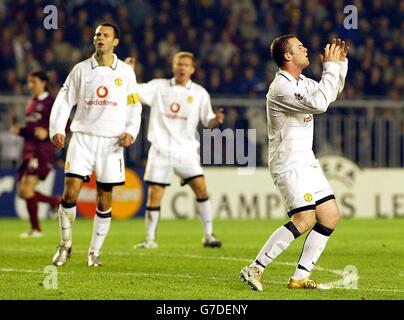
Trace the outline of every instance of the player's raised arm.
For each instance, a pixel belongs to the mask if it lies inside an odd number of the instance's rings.
[[[343,88],[344,88],[345,80],[347,74],[348,68],[348,61],[347,56],[349,49],[349,48],[344,40],[338,39],[336,42],[340,47],[339,63],[341,67],[340,71],[339,80],[339,89],[338,93],[342,92]]]
[[[49,125],[49,136],[53,144],[58,148],[63,148],[64,146],[65,128],[71,112],[72,108],[77,104],[78,100],[78,68],[74,67],[72,71],[71,71],[62,87],[59,91],[52,108],[50,116]]]
[[[339,62],[341,48],[335,43],[328,43],[324,49],[322,78],[315,90],[310,92],[299,90],[296,87],[291,81],[285,81],[277,86],[269,92],[269,100],[276,100],[276,105],[286,111],[302,113],[313,113],[311,114],[321,113],[326,111],[330,103],[336,100],[339,88],[340,67]]]
[[[151,107],[153,104],[153,100],[157,92],[156,80],[152,80],[146,83],[137,83],[135,91],[137,92],[139,96],[140,102],[147,105]],[[132,68],[135,73],[136,61],[137,63],[137,61],[135,57],[127,57],[124,61]]]

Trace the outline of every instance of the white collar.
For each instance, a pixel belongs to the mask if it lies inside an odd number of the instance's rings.
[[[95,58],[95,53],[94,53],[91,58],[91,65],[92,69],[93,69],[100,66]],[[118,59],[116,55],[114,54],[113,53],[114,60],[112,64],[109,67],[114,70],[116,69],[118,63]]]
[[[171,86],[180,85],[176,83],[175,78],[176,77],[174,77],[170,79],[170,86]],[[186,89],[190,89],[192,82],[192,80],[189,80],[185,86]]]
[[[295,79],[291,74],[284,70],[279,69],[281,70],[278,71],[278,75],[279,74],[287,78],[289,81],[294,82],[294,81],[297,82],[299,81]],[[299,77],[299,80],[304,80],[305,76],[301,74]]]
[[[35,98],[37,98],[37,100],[42,101],[46,99],[49,95],[50,94],[46,91]]]

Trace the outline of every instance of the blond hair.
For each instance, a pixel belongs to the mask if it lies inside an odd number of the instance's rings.
[[[194,56],[193,53],[185,51],[180,51],[175,54],[173,58],[173,66],[179,59],[186,58],[190,58],[192,61],[193,66],[195,69],[196,65],[196,61]]]

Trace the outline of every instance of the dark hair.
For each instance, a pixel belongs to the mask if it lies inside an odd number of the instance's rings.
[[[114,32],[114,40],[115,38],[119,39],[120,37],[120,33],[119,28],[115,25],[111,23],[107,22],[105,22],[99,25],[100,26],[105,26],[113,28]]]
[[[28,76],[33,77],[39,78],[42,81],[46,82],[45,87],[45,91],[49,91],[48,85],[49,81],[49,78],[47,74],[44,70],[40,70],[36,71],[30,72]]]
[[[288,52],[289,52],[290,48],[288,41],[293,38],[297,38],[296,35],[290,34],[286,35],[284,35],[277,38],[272,41],[270,48],[271,55],[274,60],[279,67],[283,66],[285,61],[284,58],[284,54]]]
[[[36,77],[43,81],[48,82],[49,82],[49,78],[47,74],[44,70],[37,70],[39,71],[34,71],[29,73],[29,76]]]

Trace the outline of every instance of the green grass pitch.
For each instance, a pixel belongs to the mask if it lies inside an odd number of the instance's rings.
[[[73,233],[73,254],[66,266],[58,268],[57,289],[46,289],[44,285],[44,268],[50,264],[59,240],[57,221],[43,221],[42,226],[46,237],[39,239],[19,239],[18,234],[27,230],[28,222],[14,219],[0,219],[0,299],[178,299],[183,300],[202,299],[225,300],[252,299],[256,300],[293,299],[355,299],[404,299],[404,249],[403,241],[404,219],[343,219],[331,238],[313,273],[313,278],[323,283],[335,282],[342,279],[342,271],[346,265],[356,266],[359,276],[357,289],[347,288],[336,288],[328,290],[290,290],[286,288],[287,280],[293,273],[305,236],[298,238],[264,273],[264,292],[254,292],[238,278],[240,269],[251,261],[272,232],[287,220],[217,220],[214,225],[215,233],[224,242],[221,249],[203,248],[201,244],[202,229],[199,220],[186,220],[160,221],[158,232],[159,249],[150,250],[134,250],[133,245],[144,238],[144,220],[112,221],[110,232],[102,250],[103,267],[89,269],[86,265],[86,255],[91,236],[92,220],[77,219]]]

